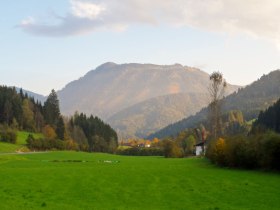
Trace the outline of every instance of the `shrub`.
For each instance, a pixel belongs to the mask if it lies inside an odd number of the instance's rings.
[[[223,139],[219,139],[210,143],[207,149],[206,156],[213,162],[220,165],[225,166],[243,168],[249,169],[260,168],[265,169],[280,170],[280,135],[275,133],[269,132],[269,133],[253,135],[248,137],[242,136],[229,137],[224,140]]]
[[[225,159],[226,154],[225,153],[225,148],[226,146],[225,139],[221,138],[217,139],[219,140],[213,141],[209,144],[206,154],[206,155],[211,161],[219,165],[224,165],[226,164]]]
[[[254,168],[258,167],[258,157],[257,159],[258,153],[257,154],[258,148],[256,148],[256,141],[250,139],[243,136],[234,136],[236,137],[231,137],[227,139],[226,138],[226,142],[225,159],[226,165],[232,167],[250,168]]]
[[[5,130],[1,130],[0,133],[0,141],[14,144],[16,143],[17,136],[16,131],[15,131],[11,129],[3,129]]]
[[[279,134],[271,133],[267,133],[267,134],[263,136],[261,143],[260,154],[260,164],[262,167],[263,168],[269,169],[280,170],[280,136]]]
[[[118,149],[116,152],[116,154],[122,155],[135,156],[163,156],[163,150],[159,148],[151,148],[131,147],[133,148],[122,149]]]
[[[163,143],[163,152],[165,157],[168,158],[177,158],[185,156],[183,154],[183,152],[182,150],[174,141],[170,140],[164,140]]]
[[[42,151],[49,150],[63,150],[67,149],[67,143],[61,140],[53,139],[42,138],[40,139],[33,139],[35,138],[31,135],[29,135],[26,141],[27,143],[28,148],[34,150],[44,150]]]

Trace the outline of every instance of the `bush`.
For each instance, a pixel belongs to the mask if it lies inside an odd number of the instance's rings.
[[[163,152],[165,157],[168,158],[180,158],[184,156],[182,149],[173,141],[171,140],[163,140]]]
[[[250,168],[255,168],[259,167],[258,160],[258,147],[256,147],[258,141],[254,138],[251,139],[243,136],[237,136],[235,137],[227,138],[226,143],[225,160],[226,164],[224,164],[231,167]]]
[[[207,157],[213,162],[220,165],[226,165],[225,158],[226,154],[225,153],[225,146],[226,148],[225,140],[222,138],[217,139],[219,140],[213,141],[212,141],[208,147],[206,154]]]
[[[152,148],[136,147],[131,147],[133,148],[122,149],[118,149],[116,152],[116,154],[122,155],[135,156],[163,156],[163,150],[159,148]]]
[[[63,140],[51,139],[44,138],[38,139],[33,139],[35,138],[31,135],[29,135],[26,141],[27,143],[28,148],[32,150],[44,150],[42,151],[49,150],[63,150],[67,149],[67,142],[61,141]]]
[[[261,143],[260,156],[260,164],[262,167],[263,168],[269,169],[280,170],[280,135],[278,134],[273,133],[269,133],[265,135],[264,135]]]
[[[241,136],[229,137],[224,140],[221,139],[211,142],[207,149],[206,155],[213,163],[224,166],[243,168],[250,169],[260,168],[265,169],[280,170],[280,135],[273,133],[267,133],[265,134],[260,134],[247,137]]]
[[[15,131],[11,129],[3,129],[5,130],[1,130],[0,133],[0,141],[14,144],[16,143],[17,136],[16,131]]]

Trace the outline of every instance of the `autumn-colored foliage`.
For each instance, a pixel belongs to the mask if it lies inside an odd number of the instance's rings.
[[[280,156],[280,135],[278,134],[269,132],[269,133],[262,134],[249,136],[242,136],[226,137],[225,139],[219,138],[218,140],[214,141],[209,144],[207,149],[206,156],[213,162],[219,165],[231,167],[245,168],[249,169],[260,168],[269,169],[280,170],[280,164],[279,160]]]
[[[43,132],[44,136],[49,139],[55,139],[57,136],[55,131],[54,128],[53,129],[50,125],[46,125],[45,127],[44,125]]]

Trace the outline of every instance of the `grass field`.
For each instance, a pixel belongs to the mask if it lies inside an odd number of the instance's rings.
[[[21,148],[24,146],[16,144],[4,143],[5,142],[0,142],[0,153],[10,153],[15,152]]]
[[[32,134],[35,139],[40,138],[44,137],[43,136],[43,134],[39,133],[34,133],[23,131],[18,131],[17,134],[17,141],[16,143],[20,145],[24,145],[26,144],[26,140],[29,134]]]
[[[16,152],[20,150],[24,150],[24,151],[28,150],[26,146],[26,140],[29,134],[31,134],[35,137],[33,138],[39,138],[43,137],[43,134],[39,133],[33,133],[22,131],[18,131],[17,133],[17,137],[16,144],[12,144],[8,143],[0,142],[0,153],[11,153]]]
[[[241,210],[250,209],[254,210],[259,209],[280,209],[280,174],[251,171],[232,170],[218,168],[210,164],[204,159],[167,159],[160,157],[132,157],[103,154],[95,154],[76,152],[52,152],[50,153],[15,155],[0,155],[0,209],[87,209],[126,209],[130,210],[137,209],[180,209],[227,210],[236,209]]]

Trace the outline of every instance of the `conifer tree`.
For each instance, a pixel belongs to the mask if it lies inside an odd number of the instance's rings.
[[[59,102],[58,97],[55,91],[56,90],[52,90],[45,103],[44,104],[44,114],[45,122],[50,125],[56,127],[58,123],[60,117],[60,113]]]

